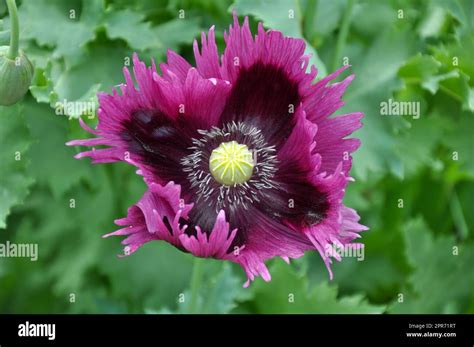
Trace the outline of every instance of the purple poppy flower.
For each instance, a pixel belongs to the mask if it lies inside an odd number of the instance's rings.
[[[201,39],[201,50],[194,41],[196,69],[175,52],[168,51],[168,62],[160,64],[161,76],[154,65],[148,67],[134,55],[134,72],[136,87],[128,69],[124,69],[126,83],[110,94],[99,94],[98,126],[95,131],[80,121],[83,128],[97,137],[67,143],[76,146],[108,146],[78,154],[76,158],[91,157],[94,163],[124,161],[136,166],[148,185],[148,189],[141,199],[129,209],[126,217],[115,221],[122,228],[108,235],[128,235],[124,241],[126,255],[133,253],[144,243],[155,240],[167,241],[179,249],[199,257],[211,257],[238,263],[244,268],[248,278],[245,286],[258,275],[268,282],[271,278],[264,260],[278,256],[288,262],[290,258],[298,258],[307,250],[318,250],[330,273],[331,257],[341,260],[337,252],[327,253],[327,245],[344,246],[351,243],[366,227],[358,223],[359,217],[355,211],[341,204],[346,184],[350,181],[351,154],[360,146],[359,139],[345,138],[361,126],[362,113],[355,113],[329,118],[343,103],[341,97],[354,76],[350,76],[341,82],[329,84],[346,66],[313,84],[317,71],[313,65],[308,73],[309,56],[304,55],[304,40],[286,37],[276,30],[265,31],[260,23],[255,39],[251,34],[247,17],[241,27],[235,14],[234,23],[225,35],[226,49],[219,59],[213,27]]]

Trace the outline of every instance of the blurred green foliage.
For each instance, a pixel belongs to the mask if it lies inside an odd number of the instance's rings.
[[[167,0],[18,0],[22,31],[22,48],[37,67],[30,95],[14,107],[0,108],[0,230],[0,242],[39,243],[39,259],[35,262],[19,258],[0,258],[0,312],[7,313],[144,313],[198,312],[209,313],[445,313],[474,312],[474,232],[474,135],[474,2],[470,0],[333,0]],[[322,77],[346,62],[357,76],[345,95],[346,106],[339,112],[364,111],[364,127],[356,133],[364,143],[355,156],[352,174],[357,180],[348,187],[345,203],[361,212],[362,222],[371,229],[362,235],[366,248],[364,262],[351,257],[333,265],[335,279],[331,282],[318,254],[309,253],[289,266],[278,259],[269,262],[273,280],[266,284],[259,278],[247,289],[240,288],[246,277],[238,267],[209,259],[203,262],[203,284],[197,288],[195,307],[189,307],[189,299],[180,304],[181,297],[189,298],[193,258],[162,242],[149,243],[132,256],[121,260],[114,256],[121,250],[118,238],[101,239],[101,235],[114,229],[113,220],[125,215],[126,209],[142,195],[146,187],[133,168],[123,164],[91,166],[89,160],[73,160],[76,149],[63,146],[66,141],[86,136],[78,124],[79,111],[62,117],[55,114],[56,101],[96,101],[95,94],[98,90],[110,92],[112,87],[123,82],[122,67],[128,63],[134,50],[149,63],[151,57],[161,63],[169,47],[194,62],[191,41],[214,24],[220,50],[224,49],[223,32],[231,22],[232,7],[240,16],[249,15],[252,28],[261,20],[265,26],[305,40]],[[421,106],[421,117],[380,115],[380,103],[391,98],[400,101],[418,101]],[[4,3],[0,0],[0,24],[7,30],[9,24]],[[82,115],[92,126],[96,121]],[[186,18],[178,18],[183,9]]]

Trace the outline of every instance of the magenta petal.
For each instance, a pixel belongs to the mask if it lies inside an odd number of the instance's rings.
[[[229,29],[229,33],[224,34],[226,46],[222,59],[221,77],[233,83],[237,80],[240,68],[247,69],[258,63],[265,65],[269,65],[283,69],[289,78],[300,84],[301,90],[309,86],[315,76],[316,72],[314,71],[310,74],[305,73],[308,65],[309,57],[304,54],[305,44],[302,39],[297,39],[284,36],[281,32],[272,30],[265,31],[261,23],[259,24],[258,33],[254,39],[250,31],[249,25],[247,16],[241,27],[237,17],[234,13],[234,24]]]
[[[337,77],[341,73],[349,67],[345,66],[333,73],[312,85],[310,89],[306,90],[303,101],[305,109],[308,114],[308,119],[316,123],[328,117],[338,109],[344,105],[344,103],[341,98],[348,86],[356,76],[352,74],[341,82],[335,83],[328,85],[328,83]]]
[[[320,154],[323,159],[320,171],[334,172],[338,164],[343,162],[343,170],[347,175],[351,167],[352,159],[350,154],[356,151],[360,144],[360,140],[353,138],[346,139],[347,136],[362,126],[361,120],[364,115],[361,113],[353,113],[339,116],[319,122],[319,131],[315,138],[316,142],[316,147],[314,151]]]
[[[268,269],[259,255],[253,252],[247,252],[240,257],[238,262],[243,268],[247,275],[247,280],[242,287],[247,288],[250,284],[250,282],[254,280],[257,276],[263,277],[263,280],[267,282],[271,280],[271,276]]]
[[[341,230],[340,235],[343,242],[349,242],[360,237],[360,232],[368,230],[368,227],[363,225],[359,224],[360,217],[354,209],[346,207],[347,206],[342,205],[340,209],[340,213],[339,222]]]
[[[220,259],[226,259],[228,260],[234,258],[232,251],[229,254],[229,249],[234,239],[237,232],[237,229],[230,231],[229,225],[226,221],[224,210],[221,210],[216,219],[215,224],[209,236],[198,227],[196,229],[197,236],[190,236],[186,234],[180,235],[180,240],[184,248],[195,256],[204,257],[212,257]]]
[[[185,83],[184,92],[185,99],[183,104],[185,108],[185,116],[189,126],[193,126],[200,129],[207,129],[217,124],[225,106],[227,98],[231,89],[230,84],[224,81],[215,79],[203,79],[196,69],[193,68],[189,70]]]
[[[308,119],[317,124],[319,130],[315,138],[316,144],[315,153],[319,153],[323,158],[320,170],[330,173],[334,172],[339,163],[343,162],[343,172],[348,175],[352,162],[351,154],[359,147],[360,143],[358,139],[344,139],[362,126],[360,121],[363,116],[363,113],[355,113],[344,116],[330,117],[334,112],[345,104],[341,99],[347,87],[354,78],[353,74],[341,82],[328,85],[329,82],[335,78],[349,66],[345,66],[321,80],[306,90],[303,99],[303,106],[307,114]]]
[[[165,68],[166,78],[158,76],[155,66],[147,67],[134,55],[134,72],[138,87],[136,88],[128,69],[124,69],[126,84],[120,86],[121,94],[115,90],[112,95],[100,93],[99,98],[100,107],[98,113],[99,122],[95,131],[83,124],[84,129],[97,136],[98,138],[70,141],[68,145],[91,147],[101,145],[109,146],[111,148],[95,149],[78,154],[75,158],[91,157],[94,163],[102,163],[118,161],[125,161],[138,167],[140,172],[148,182],[164,184],[171,180],[179,181],[178,172],[183,172],[179,162],[184,153],[192,144],[191,139],[196,136],[198,129],[206,129],[216,124],[225,105],[230,88],[230,84],[220,80],[203,78],[195,68],[188,69],[179,56],[169,51],[170,62]]]
[[[278,152],[278,157],[280,161],[285,162],[291,160],[297,161],[300,165],[301,169],[308,172],[318,172],[321,159],[320,155],[314,156],[310,155],[316,146],[315,139],[318,132],[318,126],[307,119],[305,111],[302,107],[299,106],[294,116],[296,123],[291,134],[282,147]]]
[[[193,204],[185,204],[180,196],[181,192],[180,186],[170,182],[165,187],[158,184],[152,184],[149,189],[137,203],[129,208],[127,217],[116,220],[116,224],[125,227],[114,232],[103,236],[105,237],[123,235],[129,235],[122,243],[128,246],[125,250],[125,255],[129,255],[145,243],[154,240],[164,240],[180,248],[181,244],[179,237],[184,233],[184,228],[180,226],[179,222],[180,218],[186,219]]]
[[[229,29],[229,33],[225,34],[226,46],[222,59],[221,76],[232,84],[232,89],[228,103],[222,116],[222,123],[227,123],[231,121],[238,121],[251,123],[261,129],[269,143],[279,146],[290,133],[294,123],[293,114],[311,88],[311,84],[316,75],[316,70],[306,73],[309,57],[304,54],[305,45],[304,40],[286,37],[280,32],[271,30],[265,31],[260,23],[255,39],[251,34],[247,17],[241,27],[235,14],[234,23]]]
[[[167,50],[167,63],[160,64],[160,68],[162,72],[164,78],[165,78],[170,82],[179,81],[183,84],[189,71],[192,67],[185,59],[175,52],[171,50]]]
[[[198,44],[196,40],[194,41],[193,46],[194,52],[197,68],[201,75],[206,78],[213,78],[222,79],[220,70],[219,57],[215,40],[214,27],[213,25],[209,31],[207,39],[205,33],[202,33],[201,38],[201,52],[199,52]]]
[[[351,228],[358,218],[345,208],[342,204],[345,188],[349,179],[343,172],[341,162],[333,174],[329,175],[321,174],[313,177],[313,182],[326,192],[330,192],[328,199],[329,207],[326,218],[320,223],[305,228],[304,232],[312,243],[314,247],[320,254],[324,261],[332,279],[333,275],[330,267],[331,261],[331,256],[335,256],[337,260],[340,260],[337,255],[327,253],[327,248],[334,244],[341,245],[350,243],[355,237],[355,233],[366,229],[357,224],[358,230]],[[349,232],[344,229],[348,227],[352,229]]]

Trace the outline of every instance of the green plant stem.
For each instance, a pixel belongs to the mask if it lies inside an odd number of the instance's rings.
[[[19,20],[15,0],[6,0],[6,2],[8,9],[11,23],[10,44],[9,50],[7,56],[8,58],[13,60],[18,57],[19,53]]]
[[[190,293],[191,295],[189,307],[189,313],[197,313],[197,308],[199,293],[200,286],[202,281],[203,273],[203,265],[204,259],[195,256],[192,275],[190,286]]]
[[[313,31],[314,20],[316,13],[317,4],[317,0],[308,0],[307,3],[306,9],[303,22],[303,31],[304,35],[309,42],[312,42],[314,30]]]
[[[461,240],[465,240],[469,235],[469,228],[465,219],[461,204],[458,196],[455,190],[453,190],[452,195],[450,200],[450,204],[451,214],[457,230],[461,239]]]
[[[333,59],[331,71],[335,71],[339,67],[341,63],[340,61],[342,53],[342,50],[346,42],[347,37],[349,30],[350,25],[352,16],[352,12],[354,4],[354,0],[348,0],[347,5],[344,12],[340,29],[337,38],[335,51]]]

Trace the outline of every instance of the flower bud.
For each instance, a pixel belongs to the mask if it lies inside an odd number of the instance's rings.
[[[33,66],[24,53],[20,51],[18,56],[14,59],[10,59],[7,55],[9,47],[7,46],[0,46],[0,105],[8,106],[14,104],[23,98],[27,92],[31,82],[34,70]]]

